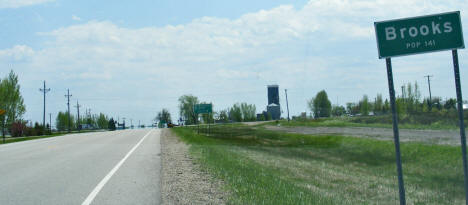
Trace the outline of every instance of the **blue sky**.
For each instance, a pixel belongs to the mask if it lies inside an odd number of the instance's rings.
[[[38,90],[44,79],[52,90],[48,95],[47,113],[55,114],[66,109],[65,95],[67,87],[71,90],[73,103],[79,100],[83,110],[89,108],[94,113],[102,112],[115,117],[131,119],[149,124],[159,110],[168,107],[174,118],[178,117],[177,100],[180,95],[191,94],[199,97],[201,101],[213,102],[215,110],[225,109],[237,101],[255,104],[259,113],[264,109],[267,103],[266,84],[279,84],[281,92],[280,101],[284,105],[284,88],[288,89],[288,94],[291,116],[307,110],[307,100],[324,88],[333,104],[356,102],[366,93],[372,99],[380,92],[386,99],[388,92],[384,60],[378,59],[372,22],[384,20],[458,10],[461,11],[463,25],[466,29],[468,2],[456,0],[424,1],[417,0],[397,1],[392,0],[366,1],[332,0],[292,1],[127,1],[117,1],[1,0],[0,8],[0,76],[5,76],[12,68],[19,76],[27,109],[24,119],[40,122],[42,115],[42,96]],[[423,75],[433,74],[432,84],[433,96],[455,97],[453,74],[450,51],[429,54],[394,58],[394,77],[398,95],[401,84],[418,82],[423,97],[428,96],[427,85]],[[464,97],[468,94],[464,68],[467,64],[465,49],[459,51]]]

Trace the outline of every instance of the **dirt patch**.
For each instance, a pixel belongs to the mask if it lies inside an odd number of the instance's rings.
[[[270,122],[274,122],[272,121],[255,121],[253,122],[242,122],[242,124],[250,126],[253,126],[262,124]]]
[[[304,134],[325,135],[333,134],[334,135],[339,135],[359,137],[364,137],[385,140],[393,140],[393,129],[387,128],[356,127],[294,127],[272,126],[265,126],[266,129],[270,130]],[[421,142],[433,144],[460,145],[460,134],[458,130],[419,130],[403,129],[399,129],[400,141],[406,142],[410,141]]]
[[[222,191],[223,182],[212,178],[208,173],[202,171],[199,166],[188,153],[189,146],[183,142],[169,130],[163,129],[161,137],[161,155],[162,169],[161,190],[162,204],[226,204],[227,194]]]

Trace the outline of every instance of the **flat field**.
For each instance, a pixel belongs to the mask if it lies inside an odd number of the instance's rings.
[[[310,135],[267,130],[259,126],[254,127],[240,124],[227,124],[208,127],[202,126],[200,130],[195,127],[179,127],[172,130],[183,140],[190,145],[190,154],[214,177],[226,182],[224,188],[232,194],[228,203],[233,204],[399,204],[396,171],[394,145],[392,141],[337,135]],[[408,204],[464,204],[463,176],[460,146],[431,144],[415,142],[403,142],[401,146],[404,177]]]

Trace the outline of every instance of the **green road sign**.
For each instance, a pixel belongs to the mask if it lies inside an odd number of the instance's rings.
[[[197,104],[195,105],[194,106],[194,111],[196,114],[211,113],[212,111],[212,104]]]
[[[378,46],[379,58],[385,58],[430,52],[455,49],[464,48],[464,44],[460,16],[460,11],[452,12],[416,17],[378,22],[374,23]]]

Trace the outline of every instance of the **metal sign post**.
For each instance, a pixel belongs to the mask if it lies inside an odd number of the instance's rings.
[[[464,124],[463,119],[463,110],[461,89],[460,82],[457,49],[465,47],[463,39],[462,28],[459,11],[445,13],[386,21],[376,22],[374,24],[376,34],[378,53],[380,59],[385,58],[386,62],[389,90],[392,113],[393,128],[395,149],[399,188],[400,204],[402,205],[406,204],[405,192],[401,160],[398,124],[398,116],[396,112],[395,101],[395,95],[391,59],[393,57],[416,54],[447,50],[452,50],[455,78],[458,108],[461,142],[464,171],[465,187],[465,199],[468,199],[468,172],[466,154],[466,141]]]
[[[456,90],[458,109],[459,121],[461,144],[463,163],[464,172],[465,192],[465,196],[466,204],[468,205],[468,174],[466,144],[466,140],[464,123],[463,114],[463,106],[461,88],[459,69],[458,57],[458,53],[456,49],[452,50],[455,80]]]
[[[404,184],[402,167],[401,163],[400,144],[399,139],[398,120],[398,116],[396,110],[395,95],[393,77],[392,69],[391,58],[386,58],[386,62],[388,82],[389,87],[390,101],[392,113],[393,130],[394,138],[395,149],[396,161],[398,176],[399,191],[400,203],[402,205],[406,204],[405,191]]]

